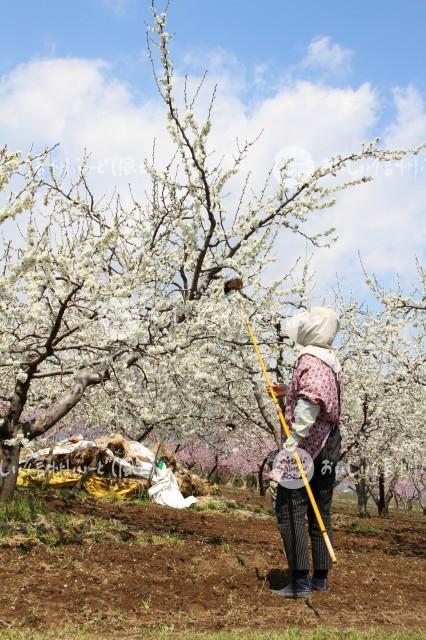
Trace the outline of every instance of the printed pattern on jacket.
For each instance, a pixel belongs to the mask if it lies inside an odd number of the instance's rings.
[[[299,359],[296,366],[287,398],[288,399],[285,416],[287,423],[290,427],[294,421],[294,411],[298,397],[320,405],[320,412],[307,438],[302,439],[299,446],[306,451],[315,459],[326,444],[332,427],[339,422],[340,412],[339,391],[335,373],[325,362],[310,354],[304,354]],[[341,388],[341,375],[339,375],[339,384]]]

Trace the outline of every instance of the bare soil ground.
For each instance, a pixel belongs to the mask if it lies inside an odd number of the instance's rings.
[[[119,638],[142,628],[215,630],[226,628],[277,629],[287,627],[309,628],[318,626],[364,628],[377,627],[426,629],[425,550],[425,518],[418,514],[392,514],[388,519],[372,518],[364,521],[356,518],[352,505],[339,504],[335,510],[335,546],[339,561],[331,576],[329,594],[314,593],[311,602],[287,600],[270,594],[270,588],[283,586],[287,579],[281,541],[273,517],[253,511],[256,507],[271,508],[268,498],[253,497],[246,491],[225,491],[223,501],[241,501],[251,511],[178,511],[150,504],[130,504],[91,500],[80,501],[52,496],[46,498],[48,509],[81,516],[112,519],[111,528],[120,529],[120,538],[100,541],[65,537],[60,545],[51,545],[24,541],[0,549],[3,570],[0,585],[0,628],[58,628],[64,625],[84,625],[107,637]],[[140,531],[147,533],[141,544]]]

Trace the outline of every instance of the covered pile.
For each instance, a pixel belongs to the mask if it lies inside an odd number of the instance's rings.
[[[161,449],[153,451],[139,442],[126,439],[119,434],[94,440],[87,440],[80,436],[73,437],[59,442],[53,446],[35,450],[22,450],[18,485],[25,486],[45,482],[59,486],[78,486],[97,496],[107,495],[113,493],[122,498],[134,497],[146,489],[151,500],[156,503],[177,508],[185,508],[197,501],[193,494],[204,495],[208,492],[208,485],[177,462],[173,455]]]

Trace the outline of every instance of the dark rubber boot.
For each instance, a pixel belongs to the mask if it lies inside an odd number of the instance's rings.
[[[328,591],[328,582],[327,578],[322,578],[310,577],[310,582],[311,590],[314,591],[324,592]]]
[[[305,578],[296,578],[291,581],[287,586],[279,590],[271,590],[271,593],[282,596],[288,598],[308,598],[311,593],[311,588],[309,576]]]

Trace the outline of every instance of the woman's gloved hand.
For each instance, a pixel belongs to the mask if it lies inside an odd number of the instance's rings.
[[[267,386],[267,390],[270,395],[272,396],[272,390],[277,398],[285,397],[287,390],[287,385],[283,384],[272,383],[272,384]]]
[[[286,440],[283,445],[283,449],[287,451],[289,453],[294,453],[294,452],[297,448],[301,439],[295,434],[291,434]]]

